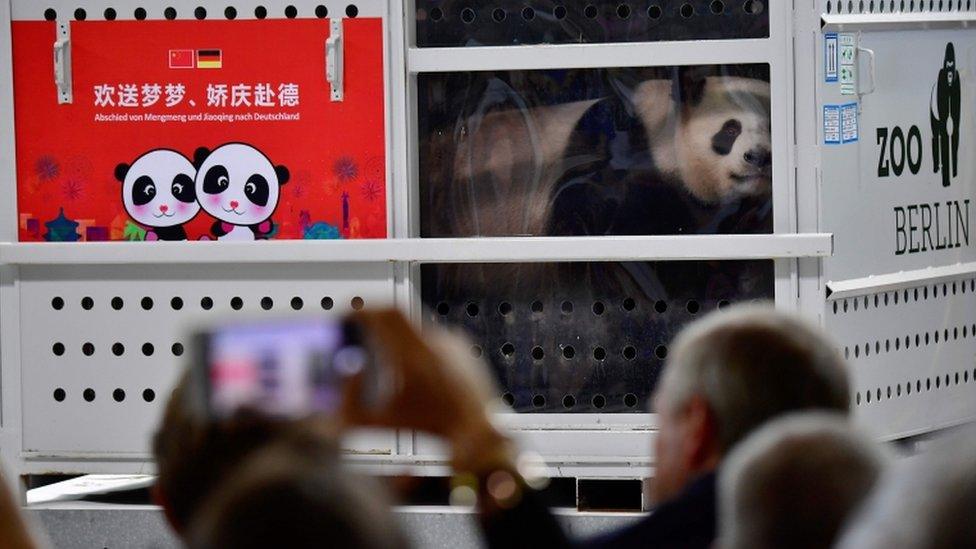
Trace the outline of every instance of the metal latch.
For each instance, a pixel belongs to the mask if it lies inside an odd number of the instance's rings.
[[[331,86],[331,100],[334,102],[340,102],[344,100],[344,83],[343,79],[344,71],[343,57],[344,59],[343,42],[343,25],[341,17],[331,20],[330,35],[326,43],[326,77]]]
[[[58,21],[57,26],[57,39],[54,45],[54,76],[57,89],[58,99],[58,104],[69,104],[73,103],[72,82],[71,51],[70,28],[70,23],[65,21]]]

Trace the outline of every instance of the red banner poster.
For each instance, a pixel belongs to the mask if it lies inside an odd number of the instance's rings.
[[[13,38],[19,239],[27,241],[339,239],[387,237],[383,32],[381,19],[360,18],[344,20],[344,101],[333,103],[326,75],[326,42],[330,33],[328,20],[72,22],[70,36],[73,103],[58,105],[52,50],[57,34],[54,22],[13,22]]]

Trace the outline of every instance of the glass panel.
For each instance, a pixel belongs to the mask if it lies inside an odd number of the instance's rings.
[[[769,37],[769,17],[764,0],[690,0],[683,2],[668,0],[639,1],[595,0],[588,2],[540,0],[496,0],[489,2],[470,0],[418,0],[416,16],[417,26],[417,46],[422,47],[464,47],[492,45],[593,43],[758,38]]]
[[[752,65],[484,72],[423,74],[417,78],[420,148],[421,235],[425,237],[772,233],[771,172],[774,148],[771,143],[769,67]]]
[[[647,401],[657,382],[672,338],[685,324],[709,312],[735,302],[774,298],[774,267],[772,261],[701,262],[461,265],[426,265],[422,267],[422,290],[427,322],[461,326],[474,338],[473,354],[485,357],[492,365],[506,400],[518,412],[559,413],[619,413],[647,411]]]

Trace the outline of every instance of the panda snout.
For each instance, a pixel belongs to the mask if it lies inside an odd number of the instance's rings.
[[[748,151],[744,154],[744,159],[746,163],[759,169],[770,167],[772,160],[771,150],[764,148],[755,148]]]

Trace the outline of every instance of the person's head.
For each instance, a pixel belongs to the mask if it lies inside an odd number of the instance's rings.
[[[156,463],[158,476],[154,490],[154,498],[162,506],[167,519],[178,534],[182,534],[205,497],[247,456],[272,441],[288,428],[282,423],[263,418],[255,414],[241,414],[231,420],[217,423],[207,419],[195,400],[190,375],[183,375],[173,392],[152,442],[152,450]]]
[[[713,471],[727,452],[755,428],[772,418],[791,411],[822,409],[848,413],[850,404],[849,389],[844,362],[832,345],[816,328],[793,316],[775,311],[772,307],[742,306],[715,313],[686,329],[677,338],[654,396],[653,406],[658,415],[659,429],[655,442],[655,480],[651,486],[653,499],[659,502],[677,495],[688,482],[706,472]]]
[[[325,547],[353,547],[365,549],[400,549],[408,546],[392,513],[383,491],[369,481],[343,469],[333,448],[321,445],[314,439],[298,440],[284,437],[273,445],[254,454],[239,467],[230,478],[208,498],[190,527],[187,542],[189,549],[202,549],[287,547],[297,549]]]
[[[822,412],[807,412],[777,418],[760,427],[733,449],[722,466],[719,481],[720,548],[725,549],[758,549],[784,547],[801,549],[827,548],[833,546],[842,527],[867,497],[883,472],[887,459],[881,448],[868,437],[852,428],[844,415]]]
[[[976,429],[971,428],[966,432],[958,433],[951,439],[897,465],[884,478],[837,544],[840,549],[949,549],[963,547],[976,547],[976,521],[973,514],[976,509]]]

